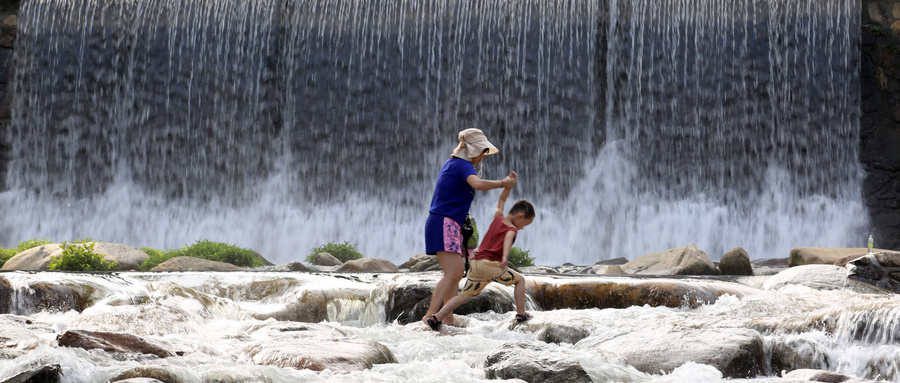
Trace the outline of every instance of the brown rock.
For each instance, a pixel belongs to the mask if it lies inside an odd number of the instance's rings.
[[[326,252],[322,252],[317,254],[313,259],[311,263],[315,265],[322,266],[339,266],[343,264],[342,262],[331,254]]]
[[[349,261],[340,266],[336,271],[345,272],[399,272],[399,268],[391,262],[383,259],[366,257]]]
[[[47,244],[26,250],[18,254],[7,260],[0,270],[5,271],[21,270],[22,271],[45,271],[49,270],[48,266],[52,257],[61,255],[63,250],[59,244]]]
[[[740,247],[736,247],[724,254],[719,263],[719,269],[723,275],[753,275],[753,272],[748,252]]]
[[[846,257],[854,256],[858,257],[867,253],[867,248],[835,248],[813,247],[795,247],[791,249],[788,261],[788,267],[813,264],[821,264],[832,265]]]
[[[153,271],[238,271],[243,269],[240,267],[227,263],[202,259],[200,258],[180,256],[169,259],[150,270]]]
[[[101,349],[108,352],[115,353],[132,353],[149,354],[164,358],[176,355],[175,353],[135,335],[122,333],[102,332],[98,332],[82,330],[67,330],[57,337],[58,345],[66,347],[75,347],[88,350],[95,349]]]

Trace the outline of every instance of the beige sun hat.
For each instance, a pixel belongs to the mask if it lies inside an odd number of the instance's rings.
[[[472,128],[459,132],[458,136],[460,143],[450,155],[468,160],[481,154],[487,149],[486,155],[490,155],[498,153],[499,151],[496,146],[489,142],[484,134],[480,129]]]

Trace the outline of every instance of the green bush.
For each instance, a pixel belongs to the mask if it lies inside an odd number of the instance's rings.
[[[312,263],[319,253],[325,252],[330,254],[342,262],[346,262],[351,260],[363,258],[363,256],[357,249],[354,244],[345,241],[345,242],[341,244],[332,242],[312,249],[306,259],[307,262]]]
[[[512,247],[509,254],[508,259],[508,263],[516,267],[534,266],[534,258],[529,256],[529,251],[520,249],[516,247]]]
[[[108,271],[113,270],[117,262],[106,261],[103,255],[93,253],[94,243],[80,244],[76,244],[70,245],[65,242],[61,244],[63,251],[61,255],[52,258],[48,266],[50,270],[79,271]]]
[[[242,267],[255,267],[262,266],[265,262],[256,256],[256,252],[252,250],[218,242],[203,240],[191,245],[178,249],[164,252],[147,247],[142,248],[149,256],[140,266],[141,270],[147,271],[168,260],[175,257],[182,256],[192,257],[227,263]]]
[[[0,247],[0,267],[2,267],[5,263],[8,260],[17,254],[15,250],[16,249],[8,249]]]

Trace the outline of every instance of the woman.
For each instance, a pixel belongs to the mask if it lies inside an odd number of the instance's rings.
[[[426,253],[437,256],[444,275],[435,287],[428,310],[422,321],[427,324],[427,318],[439,311],[443,304],[457,294],[458,286],[464,271],[464,257],[469,252],[462,249],[460,228],[466,217],[474,197],[474,190],[488,190],[502,188],[514,188],[517,182],[517,176],[514,171],[502,180],[485,180],[478,177],[475,167],[488,155],[496,154],[500,151],[489,142],[481,130],[472,128],[461,131],[458,136],[460,143],[442,167],[438,176],[425,227]],[[444,322],[453,324],[453,317],[447,317]]]

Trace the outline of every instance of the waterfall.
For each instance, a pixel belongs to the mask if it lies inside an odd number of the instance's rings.
[[[437,171],[455,145],[458,130],[480,127],[502,152],[486,159],[480,175],[495,180],[514,169],[522,178],[511,199],[530,199],[538,208],[538,218],[516,241],[542,264],[589,263],[622,256],[633,259],[645,253],[695,243],[715,260],[732,247],[742,246],[756,259],[786,257],[791,246],[861,246],[870,223],[861,200],[862,169],[858,161],[858,3],[850,0],[721,0],[715,1],[457,0],[23,0],[15,56],[8,189],[0,194],[0,246],[40,236],[60,241],[86,237],[140,247],[177,248],[206,238],[252,248],[274,263],[301,260],[311,248],[329,242],[354,242],[365,255],[401,262],[424,249],[423,227]],[[471,213],[481,222],[488,223],[498,192],[478,192]]]

